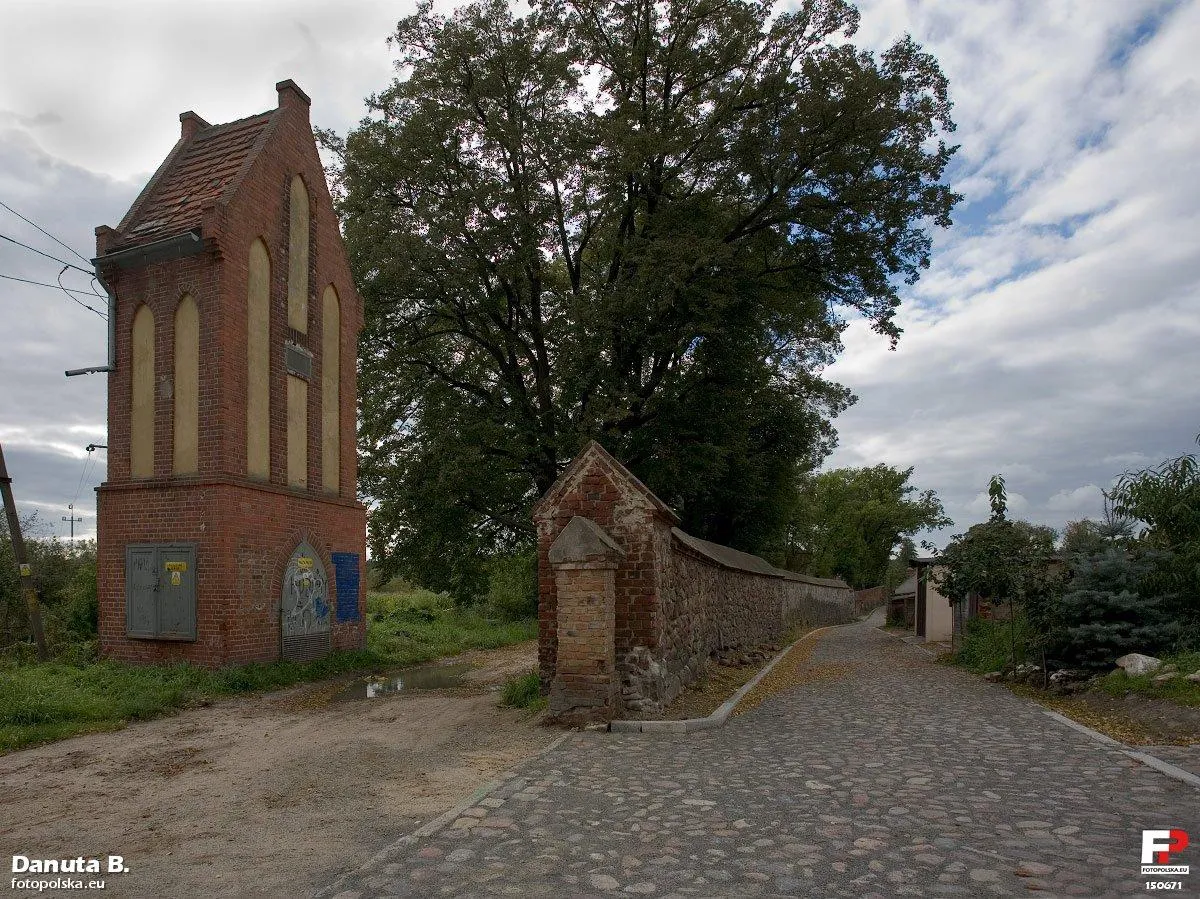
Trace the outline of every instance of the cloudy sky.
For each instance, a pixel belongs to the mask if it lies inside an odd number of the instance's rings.
[[[1200,0],[864,0],[859,43],[880,49],[907,31],[938,57],[951,83],[961,150],[948,175],[964,196],[952,230],[937,234],[932,268],[905,296],[899,349],[853,323],[831,376],[854,389],[861,401],[839,420],[841,444],[830,465],[915,465],[914,483],[938,491],[959,531],[987,516],[986,481],[993,472],[1005,473],[1013,513],[1050,525],[1101,513],[1101,492],[1119,472],[1186,451],[1200,428],[1200,4]],[[362,97],[388,83],[393,56],[384,40],[411,2],[196,2],[188,4],[9,0],[0,37],[0,200],[89,258],[95,225],[116,223],[179,134],[178,113],[190,108],[214,123],[274,107],[276,81],[291,76],[313,97],[313,123],[344,132],[362,117]],[[76,533],[94,534],[94,486],[104,478],[104,452],[85,453],[87,443],[105,443],[104,375],[65,379],[62,371],[105,361],[105,324],[55,289],[0,278],[0,435],[19,504],[63,534],[69,502],[85,520]],[[0,274],[54,284],[61,265],[0,239]],[[84,268],[82,260],[0,207],[0,233]],[[89,278],[69,269],[63,284],[86,292]]]

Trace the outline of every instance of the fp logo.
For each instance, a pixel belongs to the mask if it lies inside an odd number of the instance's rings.
[[[1180,854],[1189,844],[1188,834],[1179,828],[1168,830],[1143,830],[1141,858],[1144,874],[1146,866],[1159,867],[1170,866],[1170,856]],[[1188,873],[1186,867],[1181,870],[1160,873]]]

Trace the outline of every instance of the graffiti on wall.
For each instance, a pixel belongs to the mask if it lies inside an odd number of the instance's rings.
[[[284,574],[282,607],[282,629],[284,638],[328,632],[330,628],[329,584],[326,572],[319,556],[309,544],[303,542],[291,555]]]

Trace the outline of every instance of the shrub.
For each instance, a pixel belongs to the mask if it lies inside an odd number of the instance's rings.
[[[524,674],[510,679],[504,684],[501,697],[502,705],[518,708],[533,709],[543,708],[547,703],[547,699],[540,694],[540,679],[537,670],[532,670]]]
[[[489,585],[486,603],[503,617],[512,620],[536,616],[538,602],[537,565],[536,549],[494,556],[488,565]]]
[[[1176,647],[1182,636],[1181,622],[1172,615],[1172,597],[1153,589],[1154,575],[1160,564],[1160,554],[1148,551],[1132,556],[1118,550],[1109,550],[1098,555],[1077,559],[1073,580],[1054,606],[1054,628],[1049,641],[1049,651],[1056,660],[1086,668],[1103,668],[1111,665],[1115,659],[1129,652],[1158,654]]]
[[[979,673],[1002,670],[1009,666],[1014,637],[1008,620],[986,619],[974,619],[969,622],[960,647],[955,655],[955,662]],[[1027,619],[1019,613],[1012,624],[1015,629],[1016,660],[1018,664],[1028,657],[1032,639],[1032,633]]]

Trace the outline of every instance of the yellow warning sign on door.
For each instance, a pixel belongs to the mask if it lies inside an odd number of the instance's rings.
[[[181,571],[171,571],[171,586],[181,586]]]
[[[187,563],[183,561],[167,561],[165,564],[165,569],[170,572],[177,573],[186,572],[187,568]]]

